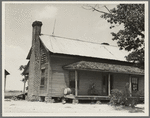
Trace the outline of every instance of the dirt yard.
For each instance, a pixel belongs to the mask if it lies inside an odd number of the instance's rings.
[[[144,104],[140,104],[135,107],[135,108],[120,106],[116,106],[116,107],[108,105],[105,103],[100,104],[82,103],[76,104],[68,103],[64,104],[60,103],[54,103],[36,102],[32,102],[21,100],[16,101],[12,100],[6,100],[6,99],[4,100],[3,113],[6,115],[13,115],[15,113],[23,114],[36,113],[36,114],[43,113],[50,113],[59,115],[63,113],[63,114],[70,113],[68,114],[74,113],[78,113],[78,114],[82,113],[82,114],[84,113],[85,115],[90,114],[94,114],[94,113],[102,115],[100,114],[104,113],[107,114],[111,113],[115,114],[116,113],[136,113],[144,113]]]

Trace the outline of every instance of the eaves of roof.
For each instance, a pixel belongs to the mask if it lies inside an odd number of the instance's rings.
[[[74,70],[80,70],[95,71],[105,72],[120,73],[130,74],[137,75],[144,75],[144,70],[136,67],[130,66],[121,65],[113,64],[104,63],[94,62],[80,61],[78,62],[64,66],[63,68],[65,69]]]

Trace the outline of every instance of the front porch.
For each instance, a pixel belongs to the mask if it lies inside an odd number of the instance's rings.
[[[129,82],[129,90],[131,94],[133,91],[133,87],[137,88],[136,87],[135,82],[134,84],[132,78],[136,76],[143,76],[143,71],[134,67],[117,65],[110,64],[106,64],[93,62],[88,62],[82,61],[64,67],[64,69],[66,69],[70,71],[68,72],[75,73],[70,76],[69,75],[70,84],[72,80],[72,83],[75,83],[68,87],[73,90],[73,94],[70,96],[71,95],[66,95],[64,96],[65,98],[81,100],[107,100],[111,99],[109,98],[112,89],[118,89],[120,90],[124,88],[127,82],[128,84]],[[90,90],[90,88],[96,90],[92,90],[96,92],[89,92]],[[137,83],[137,87],[139,90],[139,87]]]
[[[83,99],[81,100],[86,99],[84,100],[89,99],[108,99],[110,94],[110,92],[112,88],[112,82],[114,81],[109,81],[112,79],[110,73],[95,72],[87,71],[76,70],[74,71],[75,75],[75,79],[74,77],[75,81],[74,80],[75,84],[74,94],[77,99]]]

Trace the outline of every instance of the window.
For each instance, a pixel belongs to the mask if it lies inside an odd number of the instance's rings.
[[[44,68],[42,69],[41,70],[41,77],[45,76],[45,68]]]
[[[40,88],[44,88],[45,82],[45,69],[42,69],[41,72],[41,81]]]
[[[41,79],[41,86],[44,86],[45,80],[45,78],[43,76]]]
[[[136,77],[132,77],[132,91],[138,91],[138,78]]]

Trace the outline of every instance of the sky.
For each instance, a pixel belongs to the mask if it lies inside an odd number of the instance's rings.
[[[53,3],[13,3],[9,3],[3,4],[3,21],[4,27],[3,33],[4,37],[2,40],[5,47],[4,50],[5,55],[4,64],[4,68],[11,74],[7,76],[6,86],[6,90],[23,90],[23,82],[21,81],[23,77],[21,74],[22,71],[19,70],[20,65],[26,65],[28,61],[26,58],[30,48],[31,48],[32,36],[32,23],[37,20],[43,22],[41,33],[43,34],[47,34],[51,35],[53,31],[54,27],[54,23],[56,19],[54,35],[66,37],[70,38],[74,38],[82,40],[96,42],[101,43],[105,42],[111,45],[117,45],[116,41],[112,41],[111,32],[116,32],[122,28],[122,26],[115,27],[114,29],[110,29],[110,24],[104,19],[100,17],[103,14],[98,12],[84,9],[81,7],[85,4],[77,4]],[[101,11],[108,12],[104,5],[106,5],[108,9],[112,9],[112,8],[116,7],[116,4],[99,4]]]

